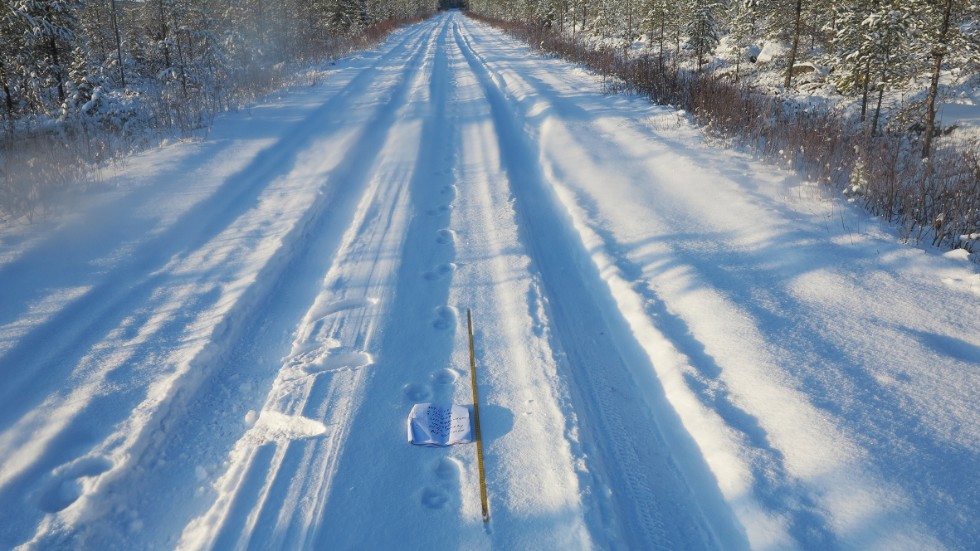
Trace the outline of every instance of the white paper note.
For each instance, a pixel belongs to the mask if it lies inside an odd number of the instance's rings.
[[[446,446],[472,442],[472,435],[469,412],[468,408],[457,405],[439,405],[428,403],[420,403],[413,406],[408,418],[408,439],[410,443],[418,445],[437,446]]]

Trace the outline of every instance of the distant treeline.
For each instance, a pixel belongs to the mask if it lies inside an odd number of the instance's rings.
[[[65,187],[89,184],[91,168],[124,151],[144,145],[161,131],[184,131],[207,126],[214,114],[243,105],[294,78],[300,64],[344,54],[382,38],[399,23],[435,12],[436,0],[99,0],[1,0],[0,5],[0,222],[25,218],[30,221],[46,205],[45,196]]]
[[[507,19],[478,16],[541,49],[595,69],[613,90],[630,91],[648,96],[657,103],[671,105],[689,112],[709,133],[729,143],[740,144],[843,191],[848,198],[896,225],[902,238],[910,242],[928,241],[939,247],[962,248],[974,253],[980,252],[980,144],[943,140],[931,146],[933,132],[926,136],[903,128],[877,129],[862,116],[859,121],[843,111],[806,104],[744,84],[727,73],[702,71],[699,63],[679,64],[678,57],[692,54],[682,48],[641,56],[625,55],[621,44],[593,41],[589,30],[583,34],[545,20],[521,19],[512,13]],[[947,56],[937,45],[934,60],[964,56]],[[506,4],[494,4],[495,9],[506,8]]]
[[[929,89],[917,111],[920,120],[912,122],[924,136],[923,155],[928,156],[935,127],[935,104],[940,74],[961,76],[980,72],[980,1],[965,0],[599,0],[469,0],[470,8],[476,13],[501,20],[528,23],[574,35],[601,37],[608,44],[619,43],[624,51],[642,37],[648,42],[660,61],[685,61],[700,69],[717,57],[734,64],[734,77],[737,81],[740,69],[754,61],[762,44],[777,42],[786,46],[779,56],[783,64],[781,83],[784,88],[792,87],[797,76],[814,68],[803,64],[812,63],[830,70],[830,79],[841,93],[861,98],[861,118],[877,127],[882,98],[888,90],[910,89],[910,80],[928,75],[932,79],[918,90]]]
[[[263,80],[268,80],[279,64],[314,58],[330,52],[338,43],[359,35],[366,29],[386,20],[411,18],[435,10],[434,0],[177,0],[4,0],[0,14],[0,119],[10,132],[18,124],[42,124],[79,117],[98,117],[108,124],[123,127],[133,119],[143,119],[148,110],[157,124],[192,126],[203,105],[218,111]]]

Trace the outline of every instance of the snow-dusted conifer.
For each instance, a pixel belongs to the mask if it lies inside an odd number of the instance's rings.
[[[686,28],[688,39],[688,47],[692,50],[699,70],[707,63],[707,56],[711,54],[719,43],[718,23],[715,16],[715,12],[719,7],[717,3],[712,0],[691,0],[690,15]]]
[[[729,47],[736,63],[735,72],[735,80],[738,81],[741,63],[745,60],[745,52],[751,41],[756,35],[756,27],[758,4],[758,0],[739,0],[731,3],[727,12],[727,16],[729,23]]]
[[[861,119],[865,119],[869,104],[869,92],[878,92],[878,102],[872,126],[872,133],[876,129],[883,95],[886,88],[908,74],[909,47],[912,36],[911,22],[915,21],[914,4],[904,0],[878,0],[871,5],[860,1],[851,1],[838,6],[839,26],[833,40],[837,63],[836,82],[842,93],[861,93]]]
[[[656,43],[658,47],[658,56],[661,66],[664,62],[667,42],[678,33],[679,27],[678,23],[680,12],[670,0],[646,0],[642,8],[643,14],[642,25],[649,38],[651,44]]]

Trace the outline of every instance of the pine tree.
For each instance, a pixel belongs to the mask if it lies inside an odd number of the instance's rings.
[[[25,62],[26,44],[26,38],[29,34],[29,22],[24,12],[18,10],[13,3],[2,6],[0,13],[0,48],[4,53],[0,58],[0,90],[3,94],[3,104],[8,124],[8,128],[12,130],[14,121],[21,111],[18,107],[22,102],[22,97],[15,97],[16,92],[21,89],[25,74],[22,68]]]
[[[910,25],[915,20],[914,5],[905,0],[876,0],[870,4],[860,1],[851,1],[838,7],[838,27],[833,42],[839,60],[836,82],[841,92],[861,92],[861,120],[866,120],[870,91],[877,91],[878,99],[871,131],[873,135],[877,129],[883,95],[887,87],[908,74],[909,46],[913,34]]]
[[[361,14],[360,3],[356,0],[329,0],[327,4],[325,25],[333,33],[344,36],[349,36],[355,33],[361,29],[363,24]]]
[[[670,30],[673,24],[673,13],[670,8],[670,0],[646,0],[642,7],[644,15],[641,23],[646,33],[649,37],[651,44],[656,41],[658,45],[658,56],[660,65],[663,66],[665,57],[665,46],[668,39]]]
[[[616,35],[618,23],[617,20],[617,13],[614,8],[612,0],[601,0],[595,4],[594,16],[591,26],[594,33],[604,38],[608,38]]]
[[[729,40],[732,53],[736,60],[735,75],[735,81],[739,81],[739,73],[745,50],[752,38],[756,36],[756,27],[758,0],[738,0],[731,4],[728,11],[729,29]]]
[[[70,0],[15,0],[13,6],[27,26],[25,38],[21,45],[23,49],[18,69],[25,72],[25,96],[34,112],[56,114],[67,100],[68,68],[71,64],[72,45],[75,38],[77,3]],[[56,99],[50,96],[51,91],[56,93]]]
[[[718,25],[714,13],[719,8],[713,0],[692,0],[690,8],[690,18],[687,25],[686,31],[688,35],[688,45],[694,53],[699,72],[707,61],[706,57],[712,53],[719,43]]]

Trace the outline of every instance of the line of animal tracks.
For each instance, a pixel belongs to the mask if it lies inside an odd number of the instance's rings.
[[[327,66],[322,80],[219,118],[207,137],[144,152],[115,169],[106,192],[84,197],[76,211],[33,228],[5,229],[0,249],[0,548],[153,549],[835,549],[966,549],[980,537],[976,472],[980,472],[980,275],[959,257],[903,246],[876,220],[799,176],[709,143],[682,113],[632,97],[608,95],[587,71],[540,54],[457,11],[394,32],[385,44]],[[475,446],[428,448],[406,444],[406,417],[415,402],[472,404],[466,310],[473,312],[490,523],[482,522]]]

